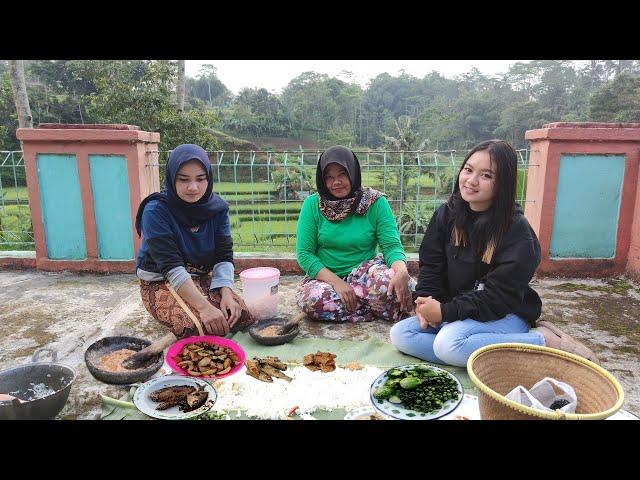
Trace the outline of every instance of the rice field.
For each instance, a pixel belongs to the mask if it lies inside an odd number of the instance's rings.
[[[299,199],[285,199],[282,191],[277,191],[275,183],[263,180],[252,182],[223,181],[214,183],[214,191],[229,203],[235,252],[291,252],[295,251],[296,224],[302,203]],[[420,213],[421,222],[428,222],[431,213],[450,193],[457,168],[444,166],[437,169],[430,167],[427,172],[418,176],[416,170],[412,176],[411,166],[398,173],[398,168],[377,166],[362,169],[362,184],[387,192],[392,208],[399,214],[403,209],[416,210],[416,214]],[[0,193],[0,250],[33,250],[33,238],[26,186],[2,186]],[[402,241],[408,251],[416,251],[422,236],[417,227],[403,232]],[[526,190],[526,170],[518,170],[517,198],[522,203]],[[307,172],[315,182],[315,167],[305,166]],[[409,175],[407,181],[401,175]]]

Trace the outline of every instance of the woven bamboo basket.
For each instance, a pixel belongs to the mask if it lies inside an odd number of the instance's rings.
[[[479,390],[478,396],[481,419],[503,419],[526,420],[542,419],[553,420],[563,419],[576,420],[602,420],[616,413],[621,407],[624,400],[624,395],[621,385],[610,373],[596,364],[576,355],[552,348],[519,343],[509,343],[490,345],[476,350],[469,358],[467,364],[468,375]],[[570,385],[574,388],[578,401],[575,414],[563,413],[558,410],[551,412],[534,409],[510,400],[504,396],[520,384],[529,390],[536,383],[546,377],[550,377]]]

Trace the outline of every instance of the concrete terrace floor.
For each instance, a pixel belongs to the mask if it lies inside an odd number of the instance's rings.
[[[166,331],[145,311],[140,298],[137,277],[127,274],[100,275],[45,272],[27,271],[0,271],[0,371],[30,362],[32,352],[41,347],[57,349],[59,362],[72,366],[77,371],[77,377],[66,405],[56,419],[98,419],[101,411],[100,393],[117,398],[126,393],[126,387],[105,384],[94,379],[84,364],[84,352],[88,346],[102,337],[114,335],[129,335],[154,340],[161,337]],[[533,279],[532,285],[542,297],[543,307],[542,318],[554,322],[569,333],[587,344],[598,354],[602,365],[620,381],[626,394],[622,409],[640,415],[640,358],[640,285],[623,277],[610,279],[556,278]],[[300,338],[316,337],[357,340],[372,337],[387,341],[390,324],[381,321],[362,324],[304,323],[301,330]],[[295,286],[303,277],[287,276],[281,278],[280,313],[291,314],[297,311],[294,301]],[[42,360],[48,360],[48,355],[43,355]]]

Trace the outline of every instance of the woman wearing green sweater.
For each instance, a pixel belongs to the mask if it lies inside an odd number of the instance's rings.
[[[316,175],[317,193],[308,197],[303,203],[297,226],[296,252],[298,264],[307,275],[298,288],[297,301],[300,308],[312,319],[330,321],[371,321],[377,316],[394,322],[408,315],[412,308],[411,287],[416,282],[408,275],[405,255],[392,211],[383,193],[368,187],[362,188],[360,164],[354,153],[345,146],[333,146],[322,153],[318,161]]]

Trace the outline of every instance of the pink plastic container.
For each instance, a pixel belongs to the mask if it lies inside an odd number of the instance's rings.
[[[242,271],[239,276],[241,280],[243,292],[243,298],[253,317],[258,321],[272,318],[277,316],[279,296],[278,292],[280,272],[277,268],[267,267],[256,267]]]
[[[239,359],[235,366],[227,373],[223,375],[201,376],[196,378],[211,379],[218,379],[227,377],[239,371],[244,365],[246,358],[246,354],[239,344],[231,340],[217,336],[192,336],[180,340],[171,345],[168,350],[166,356],[166,362],[176,374],[187,376],[192,376],[185,370],[178,366],[174,358],[186,345],[202,341],[214,345],[220,345],[231,349],[237,355]]]

